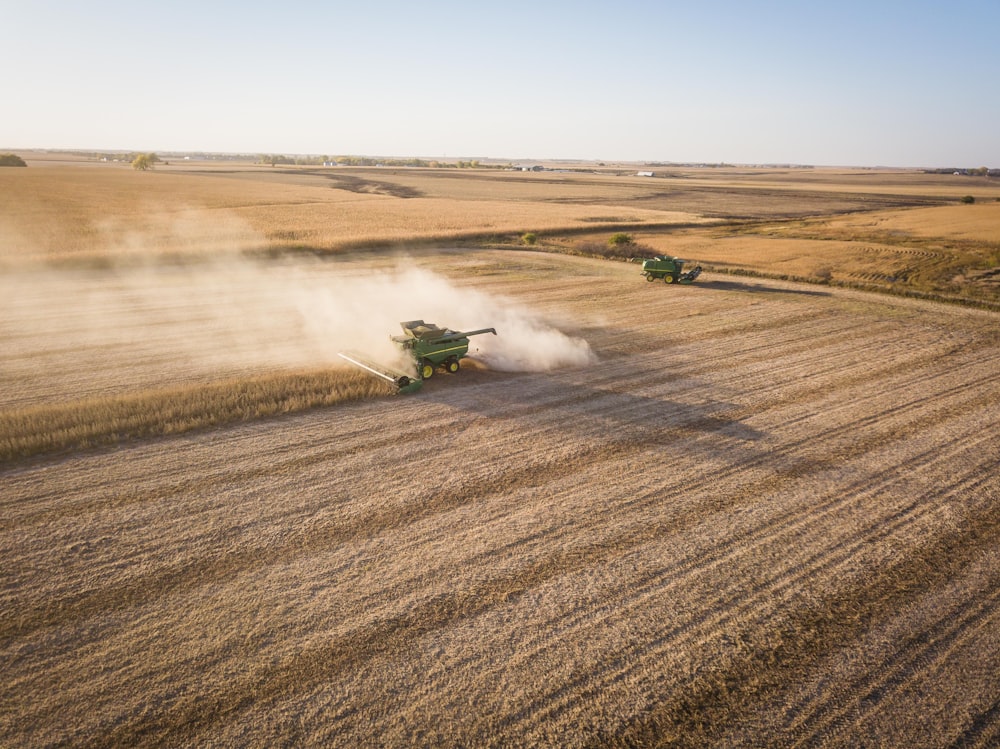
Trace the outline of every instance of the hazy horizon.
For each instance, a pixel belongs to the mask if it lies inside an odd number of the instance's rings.
[[[508,164],[525,167],[530,165],[561,164],[604,165],[610,167],[617,165],[664,167],[748,168],[835,169],[850,169],[869,170],[874,169],[901,170],[978,169],[989,165],[953,164],[889,165],[883,164],[811,164],[788,162],[734,162],[672,161],[652,159],[603,159],[493,156],[478,154],[460,154],[448,156],[426,154],[356,153],[313,152],[307,153],[266,151],[254,152],[193,149],[189,150],[106,148],[62,147],[10,148],[0,144],[0,152],[60,154],[119,154],[152,153],[160,157],[177,158],[203,156],[231,157],[233,161],[240,161],[239,156],[255,160],[262,156],[282,156],[290,159],[305,158],[313,159],[324,156],[334,159],[341,157],[393,161],[419,160],[446,163],[474,160],[491,164]]]
[[[1000,166],[1000,103],[995,95],[1000,65],[987,36],[1000,26],[1000,4],[993,0],[844,2],[831,7],[780,0],[753,5],[723,0],[693,4],[669,2],[519,2],[481,6],[454,2],[350,4],[335,2],[173,4],[167,17],[158,5],[104,0],[83,6],[62,0],[31,4],[2,1],[7,29],[0,61],[11,74],[6,86],[12,113],[0,120],[0,144],[7,149],[314,155],[531,161],[580,161],[930,168]]]

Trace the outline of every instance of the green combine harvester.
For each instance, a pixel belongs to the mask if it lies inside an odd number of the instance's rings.
[[[494,327],[465,332],[457,332],[418,320],[399,323],[405,334],[401,336],[391,336],[393,341],[414,358],[421,379],[425,380],[431,378],[438,367],[443,367],[448,373],[456,373],[460,367],[459,361],[468,354],[470,336],[488,333],[496,334]]]
[[[699,276],[702,270],[700,265],[687,272],[683,272],[683,266],[687,261],[676,257],[658,256],[650,259],[632,258],[632,262],[642,262],[642,273],[649,282],[660,279],[669,284],[673,283],[690,284]]]
[[[411,356],[417,369],[418,377],[413,377],[401,371],[370,360],[355,352],[342,352],[338,356],[377,377],[393,384],[399,393],[411,393],[421,389],[424,380],[429,379],[439,367],[450,373],[456,373],[460,368],[459,361],[468,354],[470,336],[488,333],[496,334],[494,327],[465,332],[455,331],[418,320],[400,323],[405,335],[389,336],[401,349]]]

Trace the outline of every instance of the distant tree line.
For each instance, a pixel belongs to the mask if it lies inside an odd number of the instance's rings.
[[[463,168],[492,168],[501,169],[510,166],[501,164],[493,165],[483,165],[478,159],[449,161],[433,160],[417,158],[395,159],[378,158],[362,156],[348,156],[344,155],[331,157],[327,155],[311,156],[299,156],[293,157],[281,154],[261,154],[256,162],[273,166],[280,165],[319,166],[333,164],[340,166],[383,167]]]
[[[925,169],[923,173],[934,174],[957,174],[971,176],[977,176],[1000,177],[1000,169],[993,169],[983,166],[976,168],[945,168]]]
[[[0,154],[0,166],[26,167],[27,165],[25,161],[18,155],[11,153]]]

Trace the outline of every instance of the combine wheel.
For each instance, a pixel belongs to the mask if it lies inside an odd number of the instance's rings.
[[[675,279],[674,279],[673,275],[672,275],[668,273],[664,275],[663,279],[664,283],[669,284],[673,283]]]
[[[651,282],[655,280],[654,276],[651,274],[647,274],[646,277],[647,282]]]
[[[423,360],[420,366],[420,375],[422,379],[429,379],[433,376],[435,369],[434,365],[428,360]]]
[[[453,374],[458,372],[460,368],[459,360],[456,358],[451,358],[447,360],[446,365],[446,371]]]

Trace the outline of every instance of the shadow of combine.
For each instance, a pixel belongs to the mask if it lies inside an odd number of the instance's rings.
[[[782,288],[770,286],[760,283],[723,280],[698,281],[698,287],[724,291],[734,291],[746,293],[760,293],[801,295],[819,297],[831,297],[831,292],[818,290],[795,288]]]
[[[509,422],[511,430],[531,441],[533,433],[562,434],[581,443],[603,443],[610,447],[627,445],[633,448],[671,448],[696,456],[731,459],[733,451],[757,453],[767,451],[755,445],[768,436],[731,415],[739,408],[736,404],[712,400],[699,403],[684,402],[680,397],[645,395],[614,389],[612,380],[607,388],[587,383],[581,372],[513,374],[481,371],[461,374],[464,382],[425,388],[419,398],[493,420]],[[697,386],[689,384],[685,391],[690,394],[697,392]]]

